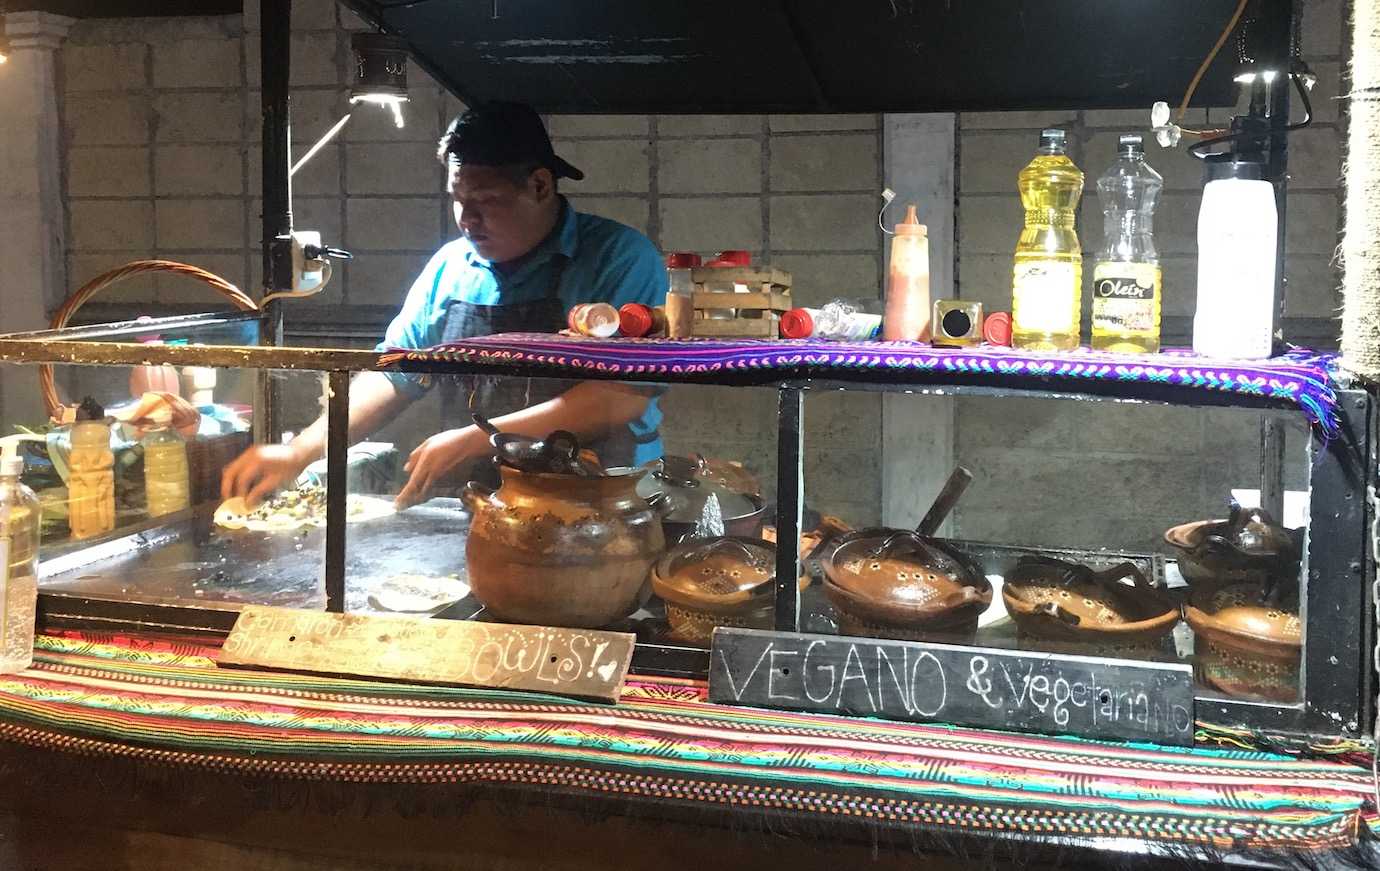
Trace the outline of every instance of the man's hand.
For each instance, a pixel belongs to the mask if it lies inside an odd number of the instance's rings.
[[[412,452],[404,466],[404,471],[410,473],[409,480],[395,500],[396,507],[401,510],[426,500],[431,490],[445,474],[467,460],[480,456],[489,450],[489,446],[482,432],[476,427],[471,426],[442,432],[428,438]]]
[[[248,507],[253,508],[275,491],[294,482],[311,460],[303,456],[301,450],[289,445],[255,445],[242,454],[223,471],[221,493],[223,499],[239,496],[244,498]]]

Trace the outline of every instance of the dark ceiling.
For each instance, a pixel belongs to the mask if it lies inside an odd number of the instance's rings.
[[[241,13],[243,0],[7,0],[0,0],[0,10],[9,11],[38,10],[79,18],[99,17],[106,18],[139,17],[190,16],[232,14]]]
[[[1146,108],[1155,100],[1177,101],[1238,3],[1232,0],[718,0],[342,0],[365,18],[410,41],[416,60],[465,100],[516,99],[550,112],[812,112],[941,111],[1067,107]],[[1203,81],[1195,102],[1200,105],[1234,104],[1231,76],[1234,53],[1230,43]],[[1256,0],[1266,14],[1288,16],[1289,0]]]

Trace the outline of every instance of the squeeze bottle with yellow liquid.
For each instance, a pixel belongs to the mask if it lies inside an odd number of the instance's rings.
[[[1119,137],[1118,159],[1097,181],[1097,191],[1104,213],[1104,243],[1095,263],[1092,287],[1092,318],[1091,341],[1093,349],[1131,353],[1158,353],[1160,346],[1162,296],[1161,270],[1153,239],[1153,212],[1163,185],[1163,177],[1147,164],[1141,135],[1129,134]]]
[[[1013,347],[1034,350],[1073,350],[1079,345],[1081,326],[1082,251],[1075,229],[1075,217],[1085,177],[1066,154],[1066,131],[1048,128],[1041,133],[1039,153],[1019,174],[1018,183],[1026,220],[1015,252],[1012,291]]]
[[[115,522],[113,460],[110,425],[106,422],[104,409],[89,396],[80,406],[70,432],[69,476],[69,525],[74,538],[81,539],[99,536],[114,529]]]

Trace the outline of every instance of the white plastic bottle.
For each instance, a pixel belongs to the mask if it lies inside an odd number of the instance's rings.
[[[0,673],[11,674],[31,666],[36,615],[37,563],[40,529],[40,503],[34,493],[20,481],[25,464],[22,458],[7,454],[0,458]]]
[[[1243,161],[1210,162],[1199,216],[1198,233],[1199,250],[1197,300],[1193,331],[1193,350],[1204,356],[1239,359],[1270,358],[1273,347],[1273,316],[1277,243],[1277,214],[1273,186],[1262,178],[1262,163]]]

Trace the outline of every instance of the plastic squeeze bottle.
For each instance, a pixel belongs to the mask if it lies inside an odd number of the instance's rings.
[[[1081,326],[1082,251],[1075,229],[1075,214],[1083,190],[1084,176],[1066,154],[1065,131],[1058,129],[1042,130],[1038,155],[1019,173],[1018,184],[1025,213],[1025,223],[1015,251],[1012,292],[1013,346],[1034,350],[1073,350],[1079,345]]]
[[[70,432],[69,525],[74,538],[90,538],[111,531],[114,527],[114,499],[113,456],[110,446],[111,433],[102,407],[89,397],[80,406]]]
[[[1134,133],[1120,136],[1118,159],[1097,182],[1098,195],[1104,211],[1104,245],[1094,266],[1091,339],[1093,349],[1134,353],[1157,353],[1160,347],[1162,293],[1161,270],[1153,239],[1153,214],[1163,183],[1162,177],[1146,163],[1142,137]]]
[[[928,341],[931,337],[931,313],[928,239],[926,226],[918,223],[916,205],[908,204],[904,220],[896,225],[892,241],[882,329],[882,339],[890,341]]]
[[[1271,183],[1263,179],[1263,165],[1258,162],[1228,160],[1208,163],[1208,179],[1200,208],[1198,228],[1199,250],[1197,300],[1193,330],[1193,348],[1196,353],[1214,357],[1247,359],[1268,358],[1273,350],[1273,316],[1278,215]]]
[[[190,504],[189,471],[186,444],[178,432],[166,424],[152,427],[142,439],[145,486],[148,513],[151,518],[187,509]]]
[[[7,454],[0,458],[0,673],[14,673],[31,666],[36,613],[37,569],[41,506],[38,497],[20,480],[25,465],[22,457]]]

